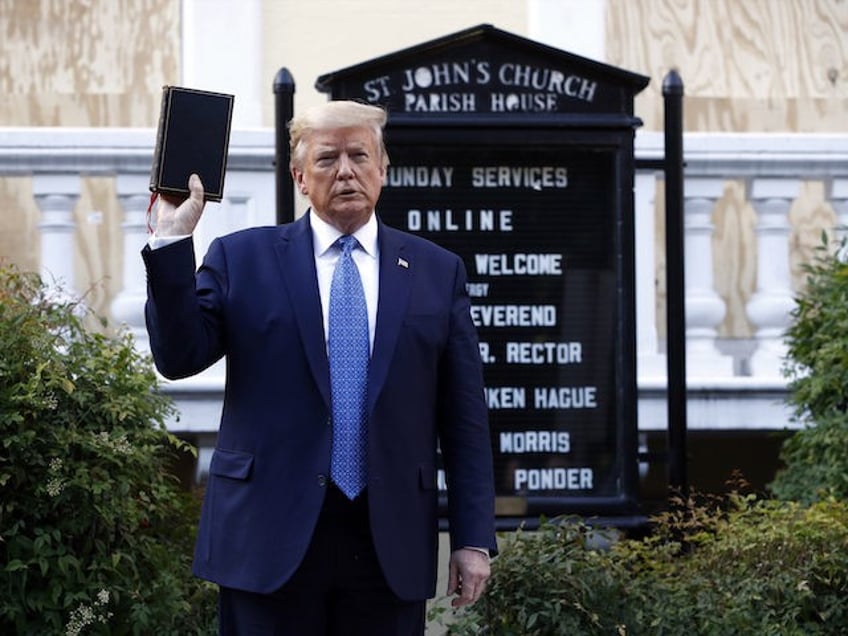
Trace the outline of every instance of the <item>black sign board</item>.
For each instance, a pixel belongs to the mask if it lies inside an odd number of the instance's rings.
[[[633,117],[633,96],[647,84],[647,78],[560,51],[483,25],[319,78],[316,85],[336,99],[358,99],[385,106],[390,111],[386,137],[391,163],[378,207],[381,218],[390,225],[425,237],[461,255],[468,270],[473,319],[480,335],[496,472],[497,513],[504,521],[545,514],[623,515],[633,513],[638,505],[633,227],[633,134],[640,121]]]

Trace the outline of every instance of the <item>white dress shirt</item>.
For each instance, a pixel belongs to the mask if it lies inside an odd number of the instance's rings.
[[[360,275],[367,307],[370,346],[373,353],[379,289],[379,250],[377,236],[377,224],[376,215],[372,213],[367,223],[358,229],[353,235],[358,241],[360,248],[353,249],[352,256]],[[321,301],[325,341],[328,332],[329,318],[329,298],[332,279],[335,267],[341,252],[334,244],[342,235],[340,231],[320,218],[310,209],[310,223],[312,228],[315,259],[319,290]]]

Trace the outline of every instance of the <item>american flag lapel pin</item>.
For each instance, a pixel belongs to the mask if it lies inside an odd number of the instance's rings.
[[[403,268],[408,269],[409,267],[409,262],[404,259],[398,256],[397,265]]]

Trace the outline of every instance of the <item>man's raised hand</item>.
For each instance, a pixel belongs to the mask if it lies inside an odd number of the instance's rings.
[[[202,214],[205,205],[203,184],[197,174],[191,174],[188,184],[190,192],[190,196],[182,201],[169,195],[160,195],[157,208],[156,235],[160,237],[171,236],[183,236],[192,234]]]

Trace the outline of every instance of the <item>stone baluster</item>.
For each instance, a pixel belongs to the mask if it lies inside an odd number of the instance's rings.
[[[764,378],[782,378],[781,368],[786,352],[785,333],[790,324],[790,313],[794,306],[789,265],[790,207],[800,191],[800,180],[796,178],[755,178],[749,180],[747,186],[748,198],[757,214],[757,289],[747,305],[747,314],[756,329],[755,334],[757,345],[750,362],[752,376]]]
[[[75,251],[74,237],[76,226],[74,210],[80,195],[80,174],[38,174],[33,177],[33,197],[41,213],[41,217],[38,226],[40,233],[41,263],[40,272],[46,283],[54,282],[65,290],[66,295],[75,293],[74,259]]]
[[[702,177],[688,177],[685,182],[684,221],[686,334],[687,377],[729,377],[733,375],[733,359],[720,353],[716,347],[718,328],[726,313],[725,301],[714,290],[712,242],[715,227],[712,218],[715,205],[724,192],[724,180],[720,178]]]
[[[834,228],[833,237],[835,241],[835,245],[839,246],[843,240],[848,241],[848,177],[832,177],[825,182],[826,188],[825,197],[831,204],[834,210],[836,217],[836,227]]]
[[[145,275],[142,258],[140,253],[148,237],[147,220],[147,210],[150,200],[147,175],[124,174],[116,176],[116,193],[124,213],[123,228],[123,288],[116,296],[111,305],[112,316],[115,321],[126,325],[134,336],[137,350],[144,352],[149,351],[149,342],[144,319],[144,307],[146,296]]]

